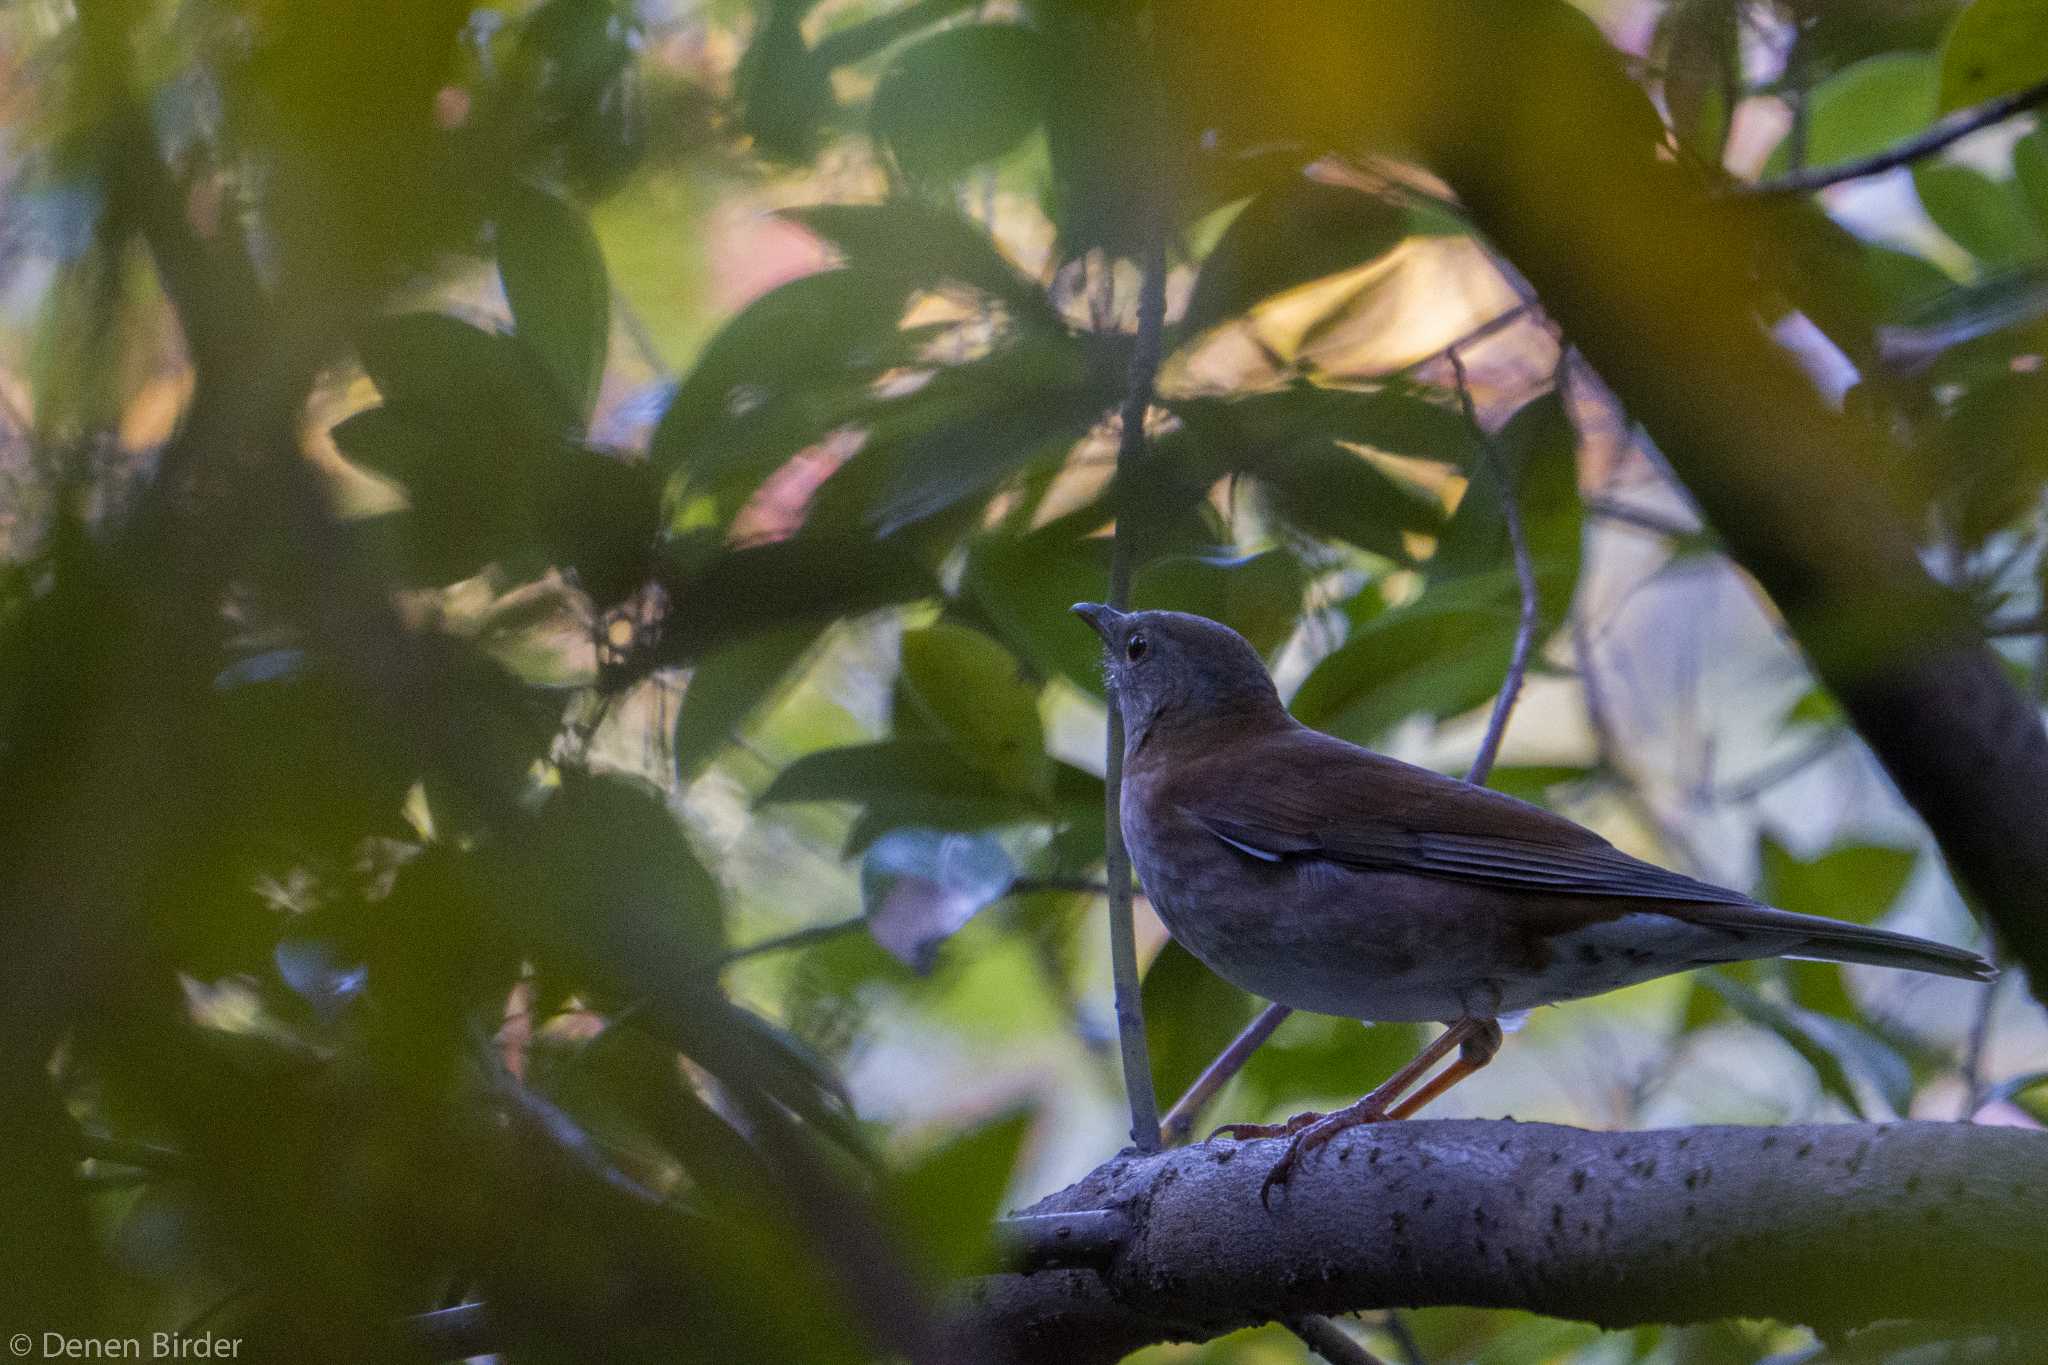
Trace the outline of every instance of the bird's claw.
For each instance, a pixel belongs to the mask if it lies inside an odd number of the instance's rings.
[[[1230,1123],[1219,1126],[1210,1133],[1210,1139],[1228,1137],[1234,1140],[1292,1137],[1321,1121],[1326,1116],[1319,1112],[1310,1111],[1294,1115],[1281,1124]]]
[[[1356,1105],[1327,1115],[1308,1116],[1311,1120],[1296,1131],[1281,1158],[1269,1170],[1260,1188],[1260,1203],[1270,1211],[1272,1190],[1285,1185],[1303,1157],[1323,1147],[1339,1133],[1349,1128],[1384,1120],[1387,1116],[1381,1109]]]

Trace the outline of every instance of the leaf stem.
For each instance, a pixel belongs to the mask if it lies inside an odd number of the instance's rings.
[[[2018,91],[1950,113],[1919,134],[1872,155],[1840,163],[1803,170],[1744,188],[1741,192],[1745,197],[1782,197],[1802,195],[1851,180],[1877,175],[1939,152],[1972,133],[2048,102],[2048,79]]]

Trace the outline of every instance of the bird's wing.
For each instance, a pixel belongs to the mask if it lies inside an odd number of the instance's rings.
[[[1250,856],[1270,860],[1318,858],[1347,866],[1414,873],[1554,894],[1748,906],[1755,903],[1739,893],[1693,879],[1624,854],[1591,831],[1540,807],[1376,754],[1306,729],[1262,737],[1255,747],[1232,746],[1191,767],[1166,795],[1183,816]]]

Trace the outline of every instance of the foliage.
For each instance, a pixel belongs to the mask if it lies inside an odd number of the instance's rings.
[[[694,30],[659,7],[576,0],[496,7],[86,4],[25,45],[64,73],[21,191],[25,214],[93,206],[61,244],[32,367],[36,427],[7,541],[0,737],[16,777],[2,809],[12,1217],[43,1253],[31,1288],[38,1322],[167,1330],[196,1321],[303,1359],[386,1358],[434,1307],[482,1300],[502,1309],[507,1358],[856,1359],[919,1351],[923,1312],[908,1291],[989,1264],[988,1225],[1053,1140],[1014,1074],[960,1099],[937,1137],[847,1093],[889,1018],[1048,1060],[1049,1088],[1108,1095],[1093,950],[1103,846],[1099,659],[1066,605],[1104,594],[1114,531],[1139,547],[1134,601],[1223,619],[1272,659],[1301,719],[1351,739],[1443,761],[1500,687],[1519,611],[1497,460],[1536,558],[1544,683],[1587,669],[1604,445],[1587,420],[1596,397],[1418,176],[1156,139],[1119,83],[1139,32],[1123,7],[1047,1],[988,18],[962,4],[682,6],[743,54],[730,72],[663,57]],[[1906,250],[1807,222],[1816,269],[1758,265],[1865,370],[1845,402],[1900,434],[1896,488],[1959,595],[1993,623],[2039,611],[2048,133],[2028,133],[1999,173],[1953,158],[1915,166],[1908,189],[1936,228]],[[1773,963],[1631,996],[1667,1070],[1739,1028],[1790,1046],[1789,1090],[1837,1112],[1907,1114],[1957,1074],[1965,1031],[1823,969]],[[672,385],[639,356],[594,206],[633,187],[701,180],[737,198],[798,185],[774,230],[831,262],[765,288],[720,322]],[[1861,52],[1808,25],[1778,90],[1804,99],[1803,147],[1781,147],[1766,172],[1879,151],[1955,106],[2038,79],[1997,36],[2042,8],[1977,0],[1958,21]],[[1126,379],[1139,176],[1162,176],[1179,280],[1151,447],[1117,527],[1105,434]],[[1252,1063],[1224,1106],[1245,1119],[1357,1094],[1402,1059],[1417,1030],[1295,1017]],[[1663,8],[1661,92],[1684,151],[1718,169],[1734,105],[1759,95],[1733,33],[1757,6],[1692,0]],[[1747,1359],[1772,1344],[1747,1326],[1611,1338],[1536,1320],[1440,1310],[1415,1325],[1432,1358]],[[1836,827],[1805,857],[1748,824],[1763,894],[1790,909],[1874,919],[1905,894],[1915,854]],[[1144,979],[1156,1089],[1170,1101],[1256,1007],[1168,941]],[[1504,767],[1501,785],[1584,812],[1667,799],[1601,733],[1596,747]],[[1422,269],[1464,271],[1503,306],[1404,339]],[[118,433],[186,360],[197,385],[149,480]],[[277,473],[299,408],[319,415],[320,483]],[[199,296],[178,297],[175,230],[211,207]],[[734,943],[839,923],[861,926],[734,967]],[[239,271],[279,306],[272,334],[211,285]],[[1790,744],[1843,723],[1815,692],[1783,717]],[[141,321],[129,289],[177,316],[183,357]],[[1475,431],[1446,352],[1473,356]],[[1219,1361],[1294,1351],[1259,1338],[1215,1348]],[[124,274],[140,241],[167,289]],[[607,435],[638,405],[645,441]],[[1991,1098],[2039,1101],[2025,1075]]]

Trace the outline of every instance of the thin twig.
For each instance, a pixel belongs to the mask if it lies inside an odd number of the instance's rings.
[[[1484,786],[1498,755],[1508,721],[1522,686],[1538,622],[1539,604],[1533,561],[1522,522],[1516,484],[1492,437],[1480,426],[1462,357],[1454,349],[1450,354],[1460,405],[1480,438],[1482,462],[1492,471],[1497,483],[1518,586],[1520,611],[1507,672],[1489,719],[1487,729],[1465,780]]]
[[[1984,627],[1984,634],[1990,638],[2013,638],[2048,633],[2048,615],[2034,615],[2028,617],[1989,622]]]
[[[1586,500],[1585,508],[1588,513],[1606,520],[1673,539],[1679,539],[1700,534],[1699,526],[1690,526],[1649,509],[1608,497],[1591,497]]]
[[[2010,973],[2001,976],[1979,993],[1976,1013],[1968,1039],[1962,1072],[1965,1094],[1960,1121],[1971,1122],[1986,1102],[1985,1070],[1994,1015],[2000,988]]]
[[[717,960],[717,967],[722,968],[753,957],[804,947],[864,928],[868,921],[863,914],[846,919],[808,926],[752,943],[731,948]]]
[[[1880,174],[1937,153],[1972,133],[2005,120],[2048,101],[2048,81],[2041,81],[2015,92],[1947,115],[1919,134],[1871,156],[1801,171],[1743,188],[1740,193],[1746,197],[1781,197],[1807,194],[1839,183]]]
[[[1769,764],[1753,774],[1712,792],[1711,800],[1716,803],[1741,803],[1752,800],[1831,755],[1848,741],[1852,732],[1844,726],[1830,729],[1817,739],[1785,758]]]
[[[1208,1066],[1171,1108],[1162,1123],[1161,1139],[1168,1147],[1186,1140],[1199,1114],[1215,1096],[1244,1066],[1254,1051],[1265,1042],[1293,1011],[1288,1005],[1273,1003],[1266,1006]]]
[[[864,914],[836,921],[807,926],[752,943],[731,948],[717,960],[717,967],[721,969],[736,962],[757,956],[809,946],[866,927],[868,920]],[[1101,894],[1108,890],[1106,883],[1088,877],[1074,876],[1045,876],[1016,879],[1003,893],[1004,897],[1045,892],[1071,892]]]
[[[1390,1309],[1384,1314],[1383,1328],[1395,1341],[1400,1350],[1405,1365],[1428,1365],[1428,1359],[1399,1309]]]
[[[1285,1325],[1313,1351],[1332,1365],[1386,1365],[1382,1359],[1366,1349],[1328,1318],[1315,1315],[1302,1315],[1285,1319]]]
[[[1111,962],[1120,1051],[1130,1113],[1132,1142],[1142,1151],[1155,1151],[1160,1145],[1158,1112],[1143,1021],[1132,903],[1131,868],[1120,825],[1124,735],[1120,707],[1110,707],[1105,760],[1105,848]],[[1131,475],[1146,453],[1145,422],[1161,357],[1165,300],[1166,269],[1164,212],[1155,195],[1148,207],[1148,235],[1126,394],[1122,405],[1117,468],[1118,498],[1108,604],[1119,611],[1128,604],[1133,565],[1134,515]]]

